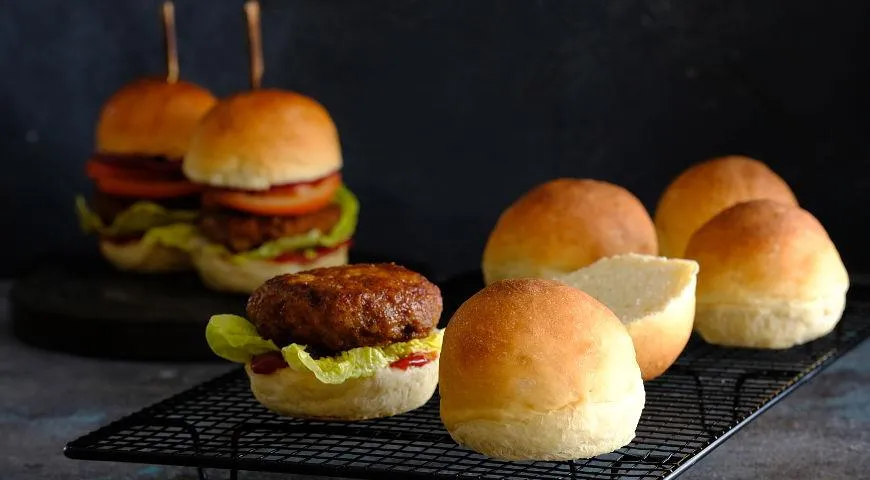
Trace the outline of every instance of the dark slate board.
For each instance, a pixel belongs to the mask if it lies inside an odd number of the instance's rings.
[[[142,275],[117,271],[100,259],[48,260],[17,279],[9,293],[13,333],[21,340],[37,347],[85,356],[132,360],[161,361],[188,361],[217,360],[204,342],[204,329],[209,317],[217,313],[243,314],[247,296],[213,292],[202,285],[195,273]],[[351,252],[351,259],[353,263],[387,261],[384,257]],[[428,269],[418,264],[392,260],[431,278]]]

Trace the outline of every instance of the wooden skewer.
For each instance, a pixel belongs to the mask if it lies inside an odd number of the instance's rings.
[[[248,30],[248,36],[250,52],[250,62],[251,88],[255,90],[260,88],[261,81],[264,71],[260,22],[260,6],[258,0],[247,0],[244,6],[247,20]]]
[[[162,17],[164,29],[164,36],[166,52],[167,70],[167,77],[166,79],[168,83],[176,83],[179,77],[179,66],[177,50],[177,45],[175,28],[174,5],[172,1],[168,0],[163,2],[162,11]]]

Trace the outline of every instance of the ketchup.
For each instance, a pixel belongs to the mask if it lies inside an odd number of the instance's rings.
[[[282,356],[280,352],[268,352],[254,357],[251,362],[251,369],[254,373],[261,374],[270,374],[276,371],[289,366]]]
[[[348,241],[332,247],[320,247],[315,249],[316,255],[314,258],[307,257],[300,251],[286,252],[271,259],[272,262],[279,263],[292,262],[294,263],[305,264],[314,262],[318,258],[322,256],[333,252],[345,246],[350,246],[350,239]]]
[[[436,356],[435,352],[427,352],[423,353],[413,353],[410,355],[395,361],[389,367],[401,370],[406,370],[412,367],[421,367],[435,360]]]

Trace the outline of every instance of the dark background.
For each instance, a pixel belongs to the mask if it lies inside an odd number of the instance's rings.
[[[533,184],[558,176],[594,177],[618,183],[635,192],[651,210],[668,181],[692,162],[723,153],[744,153],[766,161],[791,184],[803,206],[815,214],[828,229],[851,271],[867,270],[870,265],[864,221],[869,192],[863,166],[867,161],[869,33],[868,1],[697,1],[367,0],[263,0],[266,86],[294,89],[319,99],[331,112],[341,132],[345,158],[345,179],[363,203],[358,248],[431,263],[443,275],[478,266],[485,238],[501,210]],[[164,72],[158,0],[4,0],[0,10],[0,192],[0,275],[11,274],[45,253],[92,251],[94,241],[79,234],[73,213],[73,195],[90,189],[82,170],[93,143],[93,126],[101,103],[119,86],[139,76]],[[242,1],[180,0],[176,2],[182,78],[201,83],[223,96],[248,86],[248,69]]]

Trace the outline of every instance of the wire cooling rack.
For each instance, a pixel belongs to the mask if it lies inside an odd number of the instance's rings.
[[[440,423],[437,394],[430,402],[416,411],[385,419],[348,423],[291,420],[271,414],[254,400],[243,370],[233,371],[124,418],[67,444],[65,455],[75,459],[195,466],[201,479],[207,479],[207,468],[230,470],[230,479],[236,479],[240,470],[282,472],[350,478],[431,479],[671,479],[677,476],[747,423],[870,335],[870,304],[852,302],[834,333],[807,345],[784,351],[771,351],[718,348],[693,338],[683,355],[665,375],[646,384],[646,404],[633,443],[614,453],[576,462],[505,462],[488,459],[455,444]]]

